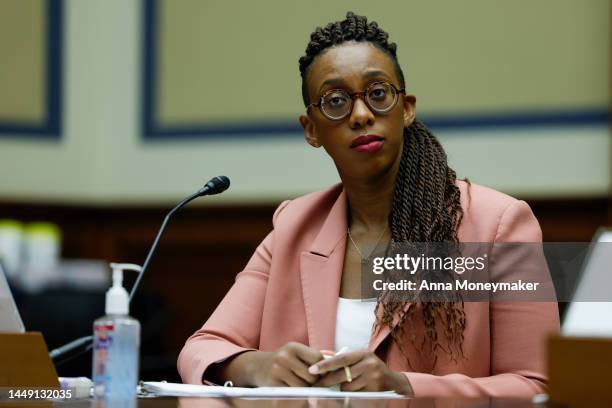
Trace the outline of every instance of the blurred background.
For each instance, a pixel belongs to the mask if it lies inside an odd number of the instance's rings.
[[[222,195],[201,199],[179,213],[168,228],[131,310],[144,326],[140,378],[177,381],[175,359],[186,338],[207,319],[271,226],[271,215],[280,201],[321,189],[339,181],[336,170],[322,149],[311,149],[304,141],[297,118],[303,111],[298,62],[315,27],[343,18],[348,9],[378,22],[396,41],[409,92],[417,95],[417,114],[440,138],[458,175],[526,200],[539,218],[546,241],[589,241],[599,226],[612,224],[610,104],[611,1],[607,0],[567,0],[361,1],[134,0],[2,0],[0,6],[0,253],[28,330],[42,331],[50,349],[91,331],[92,321],[103,314],[103,296],[109,282],[108,261],[142,263],[166,211],[210,178],[223,173],[231,179],[231,188]],[[91,375],[90,352],[57,366],[61,376]]]

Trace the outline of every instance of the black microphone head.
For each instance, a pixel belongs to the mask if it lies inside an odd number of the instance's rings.
[[[202,195],[211,195],[218,194],[228,189],[230,185],[230,181],[228,177],[224,176],[217,176],[208,181],[200,191]]]

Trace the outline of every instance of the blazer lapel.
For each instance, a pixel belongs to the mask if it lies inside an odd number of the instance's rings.
[[[375,351],[383,341],[390,333],[391,330],[389,326],[386,325],[381,327],[377,327],[377,330],[375,331],[370,339],[368,350]],[[383,313],[383,309],[377,306],[376,315],[377,321],[381,321]],[[396,314],[393,318],[392,325],[394,327],[398,324],[399,318]],[[408,303],[404,306],[403,311],[406,312],[413,303]]]
[[[348,204],[344,189],[342,189],[329,214],[309,250],[301,253],[300,264],[300,275],[307,322],[309,345],[320,350],[333,350],[335,343],[336,314],[346,246]],[[380,327],[370,338],[369,349],[374,351],[391,332],[388,326]],[[377,320],[382,316],[382,308],[376,308]],[[397,324],[398,319],[396,315],[393,321],[393,327]],[[404,307],[405,312],[410,304]]]
[[[334,350],[337,305],[340,287],[346,241],[347,221],[347,201],[343,188],[339,195],[323,225],[308,251],[302,252],[300,260],[300,273],[305,310],[306,314],[309,345],[320,350]]]

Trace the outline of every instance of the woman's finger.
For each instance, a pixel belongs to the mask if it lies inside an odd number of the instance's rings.
[[[368,384],[367,379],[368,379],[367,375],[361,375],[361,376],[355,379],[354,378],[352,382],[345,382],[341,383],[341,390],[344,391],[365,391]]]
[[[371,359],[363,358],[355,364],[349,367],[352,379],[354,380],[358,378],[374,368],[375,364],[373,364]],[[337,371],[341,371],[346,381],[346,374],[344,367]]]
[[[324,374],[328,372],[334,371],[341,368],[355,364],[364,358],[369,352],[368,350],[359,350],[341,354],[319,362],[310,366],[308,370],[311,374]]]
[[[306,387],[310,385],[305,381],[299,377],[288,368],[284,367],[278,371],[276,375],[280,381],[288,386],[293,387]]]
[[[291,343],[291,348],[295,353],[296,356],[306,364],[311,365],[323,360],[323,356],[319,350],[312,348],[300,343]]]
[[[290,357],[285,360],[285,364],[287,368],[289,368],[292,372],[303,380],[309,385],[313,384],[318,380],[318,376],[313,374],[309,373],[308,369],[308,365],[301,360],[296,357]]]
[[[318,387],[328,387],[339,384],[346,380],[344,369],[341,370],[337,370],[326,374],[321,377],[313,386]]]
[[[330,386],[348,382],[346,371],[344,367],[343,367],[332,372],[329,372],[319,379],[315,386]],[[349,368],[352,380],[354,382],[368,372],[374,368],[374,364],[370,363],[370,359],[364,358],[356,364],[351,366],[346,366]]]

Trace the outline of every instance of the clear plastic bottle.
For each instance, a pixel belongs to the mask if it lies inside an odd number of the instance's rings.
[[[140,336],[140,323],[135,319],[129,316],[129,295],[122,285],[123,277],[123,270],[134,270],[141,272],[139,265],[110,263],[113,270],[113,285],[106,294],[106,315],[94,321],[94,341],[92,378],[94,385],[94,397],[109,399],[132,399],[136,397],[138,375]]]

